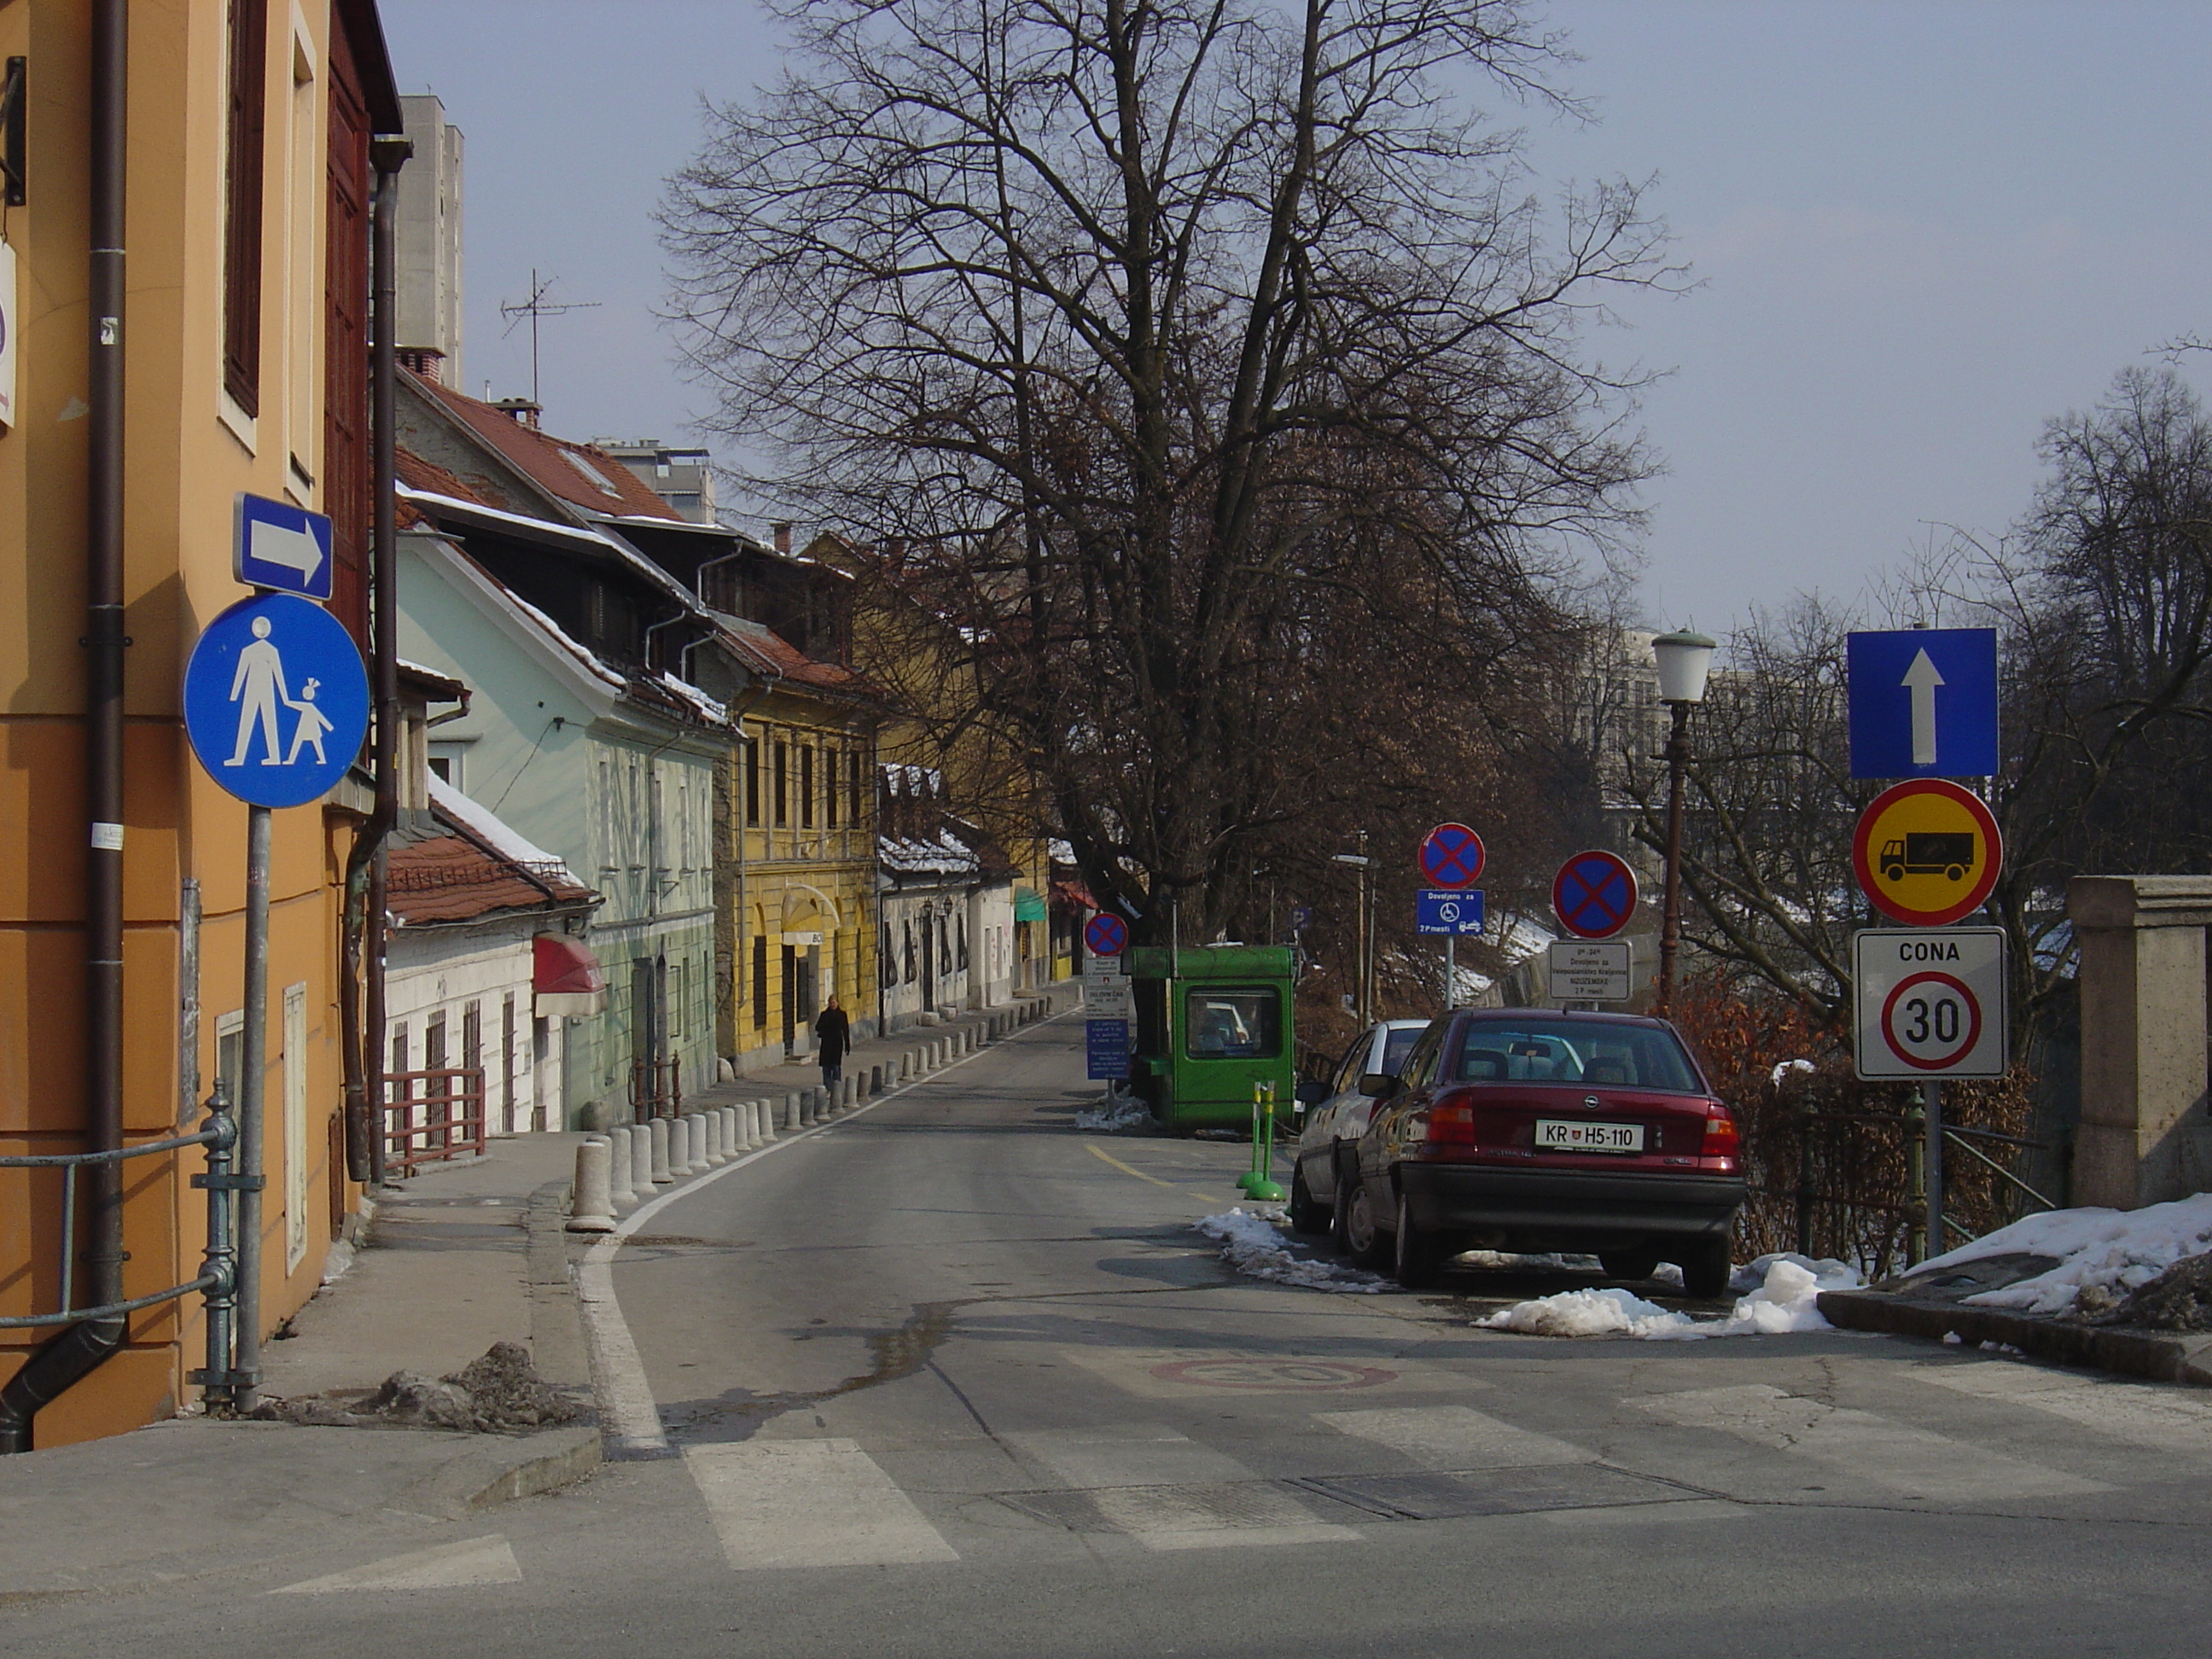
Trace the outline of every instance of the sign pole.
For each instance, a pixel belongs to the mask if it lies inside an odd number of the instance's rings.
[[[245,945],[238,1112],[238,1228],[236,1319],[230,1402],[240,1416],[254,1408],[259,1376],[264,1105],[266,1055],[269,900],[271,808],[249,805],[245,912]]]
[[[1924,1146],[1923,1160],[1927,1221],[1926,1254],[1930,1258],[1946,1253],[1943,1213],[1944,1209],[1943,1129],[1941,1081],[1932,1078],[1923,1083],[1924,1121]]]

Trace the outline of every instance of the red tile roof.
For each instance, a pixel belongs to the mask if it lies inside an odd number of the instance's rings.
[[[520,472],[550,494],[590,513],[650,517],[684,522],[681,515],[644,484],[625,465],[592,446],[558,440],[498,409],[422,376],[416,376],[417,384],[459,421]],[[509,510],[519,510],[504,502],[495,504]]]
[[[502,856],[439,817],[438,821],[449,833],[392,846],[388,857],[387,908],[404,925],[473,921],[501,912],[567,908],[591,899],[592,893],[557,867],[537,868]]]

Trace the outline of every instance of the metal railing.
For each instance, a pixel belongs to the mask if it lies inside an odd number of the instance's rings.
[[[98,1152],[0,1157],[0,1168],[54,1169],[61,1172],[58,1307],[54,1312],[0,1316],[0,1328],[16,1328],[65,1325],[125,1315],[198,1292],[205,1293],[210,1313],[210,1366],[225,1369],[229,1348],[228,1324],[221,1325],[222,1360],[216,1359],[217,1311],[230,1307],[235,1287],[235,1255],[231,1219],[232,1195],[247,1178],[230,1172],[238,1132],[220,1083],[210,1098],[208,1117],[198,1131],[134,1146]],[[193,1279],[142,1297],[82,1307],[76,1306],[79,1170],[177,1151],[196,1146],[206,1147],[206,1171],[192,1177],[192,1185],[209,1190],[208,1240],[201,1273]]]
[[[384,1083],[390,1092],[384,1103],[386,1179],[404,1178],[422,1165],[485,1152],[486,1144],[484,1069],[478,1067],[444,1067],[386,1074]]]

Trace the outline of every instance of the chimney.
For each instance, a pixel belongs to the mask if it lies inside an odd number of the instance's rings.
[[[542,406],[530,398],[516,397],[498,400],[491,406],[532,429],[538,428]]]
[[[792,542],[793,523],[787,521],[773,522],[770,526],[773,536],[774,551],[780,556],[789,556],[792,551]]]

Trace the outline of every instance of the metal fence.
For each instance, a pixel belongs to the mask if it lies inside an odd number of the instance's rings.
[[[483,1154],[486,1147],[485,1074],[482,1066],[463,1066],[389,1073],[385,1075],[384,1133],[386,1179],[405,1178],[422,1165]]]
[[[641,1057],[634,1060],[631,1090],[633,1121],[643,1123],[654,1117],[672,1117],[681,1115],[680,1063],[677,1059],[650,1060]]]

